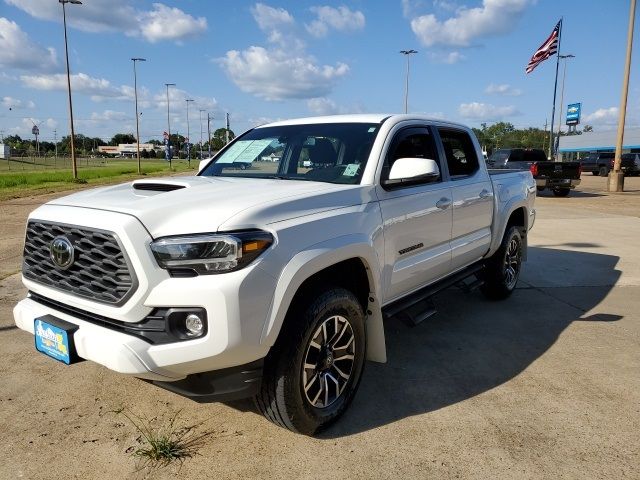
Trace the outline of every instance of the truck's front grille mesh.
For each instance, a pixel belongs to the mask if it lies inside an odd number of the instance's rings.
[[[72,294],[99,302],[111,304],[121,304],[134,292],[137,285],[136,279],[116,236],[111,232],[66,225],[33,221],[28,223],[25,242],[23,261],[23,275],[30,280]],[[57,237],[66,237],[74,248],[74,262],[65,270],[56,266],[51,257],[51,243]]]

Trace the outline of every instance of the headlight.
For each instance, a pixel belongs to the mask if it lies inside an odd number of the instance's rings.
[[[246,266],[266,250],[273,242],[273,237],[269,233],[261,231],[250,231],[225,234],[211,234],[162,238],[151,243],[150,247],[160,267],[170,270],[175,269],[186,269],[191,270],[198,274],[209,274],[222,273],[237,270]]]

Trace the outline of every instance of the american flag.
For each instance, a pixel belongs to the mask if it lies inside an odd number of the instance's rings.
[[[545,41],[536,51],[531,58],[526,68],[526,74],[530,73],[541,63],[553,55],[557,53],[559,37],[561,25],[561,21],[559,21],[553,30],[551,34]]]

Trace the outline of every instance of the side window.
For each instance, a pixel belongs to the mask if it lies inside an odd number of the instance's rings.
[[[473,175],[479,168],[479,164],[475,149],[472,140],[466,132],[457,130],[443,128],[439,128],[438,131],[442,141],[445,155],[450,175],[453,180],[463,177]]]
[[[419,158],[434,159],[439,165],[439,161],[433,137],[425,126],[404,129],[397,133],[393,140],[384,162],[382,174],[382,179],[386,179],[394,162],[401,158]]]

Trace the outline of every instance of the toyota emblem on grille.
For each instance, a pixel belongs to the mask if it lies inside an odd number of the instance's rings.
[[[64,236],[59,236],[54,238],[50,245],[50,257],[54,265],[62,269],[66,269],[70,267],[74,260],[74,247],[68,238]]]

